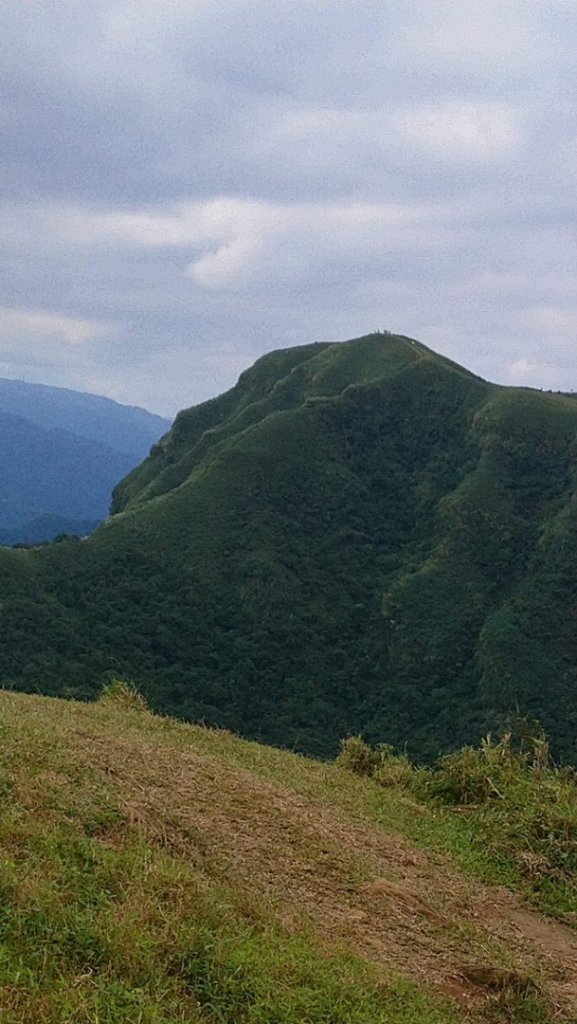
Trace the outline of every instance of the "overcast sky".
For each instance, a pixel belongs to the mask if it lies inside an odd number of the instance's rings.
[[[383,328],[410,335],[494,381],[577,391],[577,3],[573,0],[146,0],[0,0],[0,190],[0,374],[93,391],[168,414],[225,390],[258,355],[275,348],[321,340],[342,340]]]

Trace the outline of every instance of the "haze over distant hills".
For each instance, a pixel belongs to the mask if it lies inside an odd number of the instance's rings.
[[[104,397],[15,380],[0,379],[0,543],[38,542],[64,532],[86,533],[108,514],[111,490],[116,482],[147,454],[150,447],[168,428],[170,422],[139,408],[124,406]]]
[[[225,395],[180,413],[169,433],[115,489],[113,515],[86,542],[69,542],[37,550],[0,552],[1,627],[0,676],[4,686],[68,696],[93,697],[111,672],[135,677],[155,707],[189,719],[200,719],[273,743],[321,755],[333,753],[341,736],[353,732],[403,745],[418,757],[430,757],[524,716],[538,718],[553,738],[555,752],[575,761],[577,729],[577,488],[577,401],[571,397],[491,385],[405,336],[373,335],[340,344],[314,344],[271,353],[256,362]]]

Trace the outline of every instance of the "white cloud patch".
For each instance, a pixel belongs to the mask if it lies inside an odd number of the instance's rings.
[[[186,266],[186,274],[199,286],[211,289],[253,287],[273,281],[287,283],[344,263],[381,262],[383,269],[394,256],[412,254],[418,258],[433,258],[441,253],[457,255],[463,246],[470,246],[471,237],[462,221],[477,216],[477,210],[461,211],[450,204],[416,204],[355,202],[275,203],[230,197],[217,197],[203,202],[187,203],[165,210],[99,215],[86,214],[77,217],[78,230],[96,244],[145,250],[170,249],[177,251],[197,250]]]
[[[409,17],[398,33],[397,45],[402,44],[425,66],[437,63],[463,73],[472,70],[490,77],[502,78],[529,66],[538,67],[555,56],[554,46],[547,32],[547,18],[543,16],[543,4],[538,0],[508,0],[506,5],[500,0],[485,0],[478,4],[465,4],[455,0],[435,0],[434,4],[412,5],[414,15],[418,9],[418,17]]]
[[[399,130],[406,136],[407,140],[438,159],[447,160],[492,162],[502,160],[515,154],[521,145],[523,135],[519,113],[508,104],[494,101],[455,101],[451,100],[428,104],[413,110],[399,113],[397,120]]]
[[[43,310],[4,308],[0,308],[0,344],[13,346],[21,343],[40,346],[47,341],[63,343],[67,346],[80,346],[101,336],[110,330],[110,325],[86,319],[73,317]]]
[[[524,357],[511,363],[508,368],[510,376],[515,383],[525,383],[529,379],[534,379],[535,375],[539,373],[543,368],[539,363],[530,361]]]
[[[0,308],[0,376],[24,379],[41,383],[72,387],[81,390],[90,390],[91,384],[90,377],[104,345],[119,343],[119,326],[109,322],[75,316],[43,309],[11,308]],[[109,388],[103,388],[102,393],[111,393]],[[114,375],[108,372],[109,383]]]
[[[29,373],[55,384],[92,387],[169,412],[230,386],[238,369],[271,348],[315,340],[338,340],[384,326],[415,336],[491,379],[577,386],[575,350],[577,272],[574,85],[577,6],[569,0],[485,0],[481,3],[365,0],[363,6],[343,0],[100,0],[96,5],[70,0],[12,0],[0,40],[0,121],[3,133],[0,179],[7,197],[0,220],[1,248],[0,373]]]
[[[522,314],[522,322],[536,331],[541,331],[548,336],[552,335],[572,337],[575,344],[575,352],[577,356],[577,309],[569,309],[558,306],[535,306],[525,310]]]

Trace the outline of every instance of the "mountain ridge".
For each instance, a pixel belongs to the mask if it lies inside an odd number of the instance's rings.
[[[178,414],[169,435],[151,452],[151,458],[166,458],[169,464],[174,462],[173,444],[177,451],[182,444],[201,443],[203,436],[217,429],[219,412],[229,412],[233,397],[240,393],[240,400],[232,418],[237,421],[244,416],[250,426],[251,414],[266,410],[267,400],[271,405],[270,412],[291,406],[291,401],[299,391],[298,372],[306,375],[311,363],[313,367],[313,385],[317,383],[314,373],[315,364],[324,356],[340,353],[345,343],[321,343],[273,351],[259,358],[252,367],[242,373],[237,384],[223,395]],[[356,346],[376,340],[386,346],[390,371],[390,353],[394,342],[400,343],[399,352],[423,359],[435,359],[459,373],[477,379],[481,379],[445,357],[438,356],[425,346],[409,337],[378,334],[355,339]],[[140,475],[146,476],[146,470],[151,464],[145,459],[114,492],[112,512],[122,511],[122,492],[129,482],[137,481]],[[280,375],[267,373],[280,361],[288,363],[288,372]],[[307,396],[310,401],[315,397],[330,397],[330,377],[328,393],[315,394],[314,385]],[[194,428],[198,420],[202,426],[201,432],[197,435]],[[322,366],[319,374],[322,380]],[[254,401],[249,401],[252,393]]]

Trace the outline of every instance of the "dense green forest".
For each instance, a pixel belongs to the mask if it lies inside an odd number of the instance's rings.
[[[147,459],[115,489],[112,517],[85,541],[65,540],[43,548],[0,550],[0,678],[5,688],[84,698],[94,697],[111,674],[137,678],[153,707],[181,717],[226,727],[257,739],[322,756],[333,754],[342,735],[360,732],[371,742],[407,743],[412,755],[425,760],[522,716],[538,719],[552,738],[554,755],[575,760],[577,729],[577,507],[575,487],[577,400],[567,396],[490,385],[409,338],[378,334],[340,344],[316,344],[272,353],[259,360],[226,395],[184,412]]]

